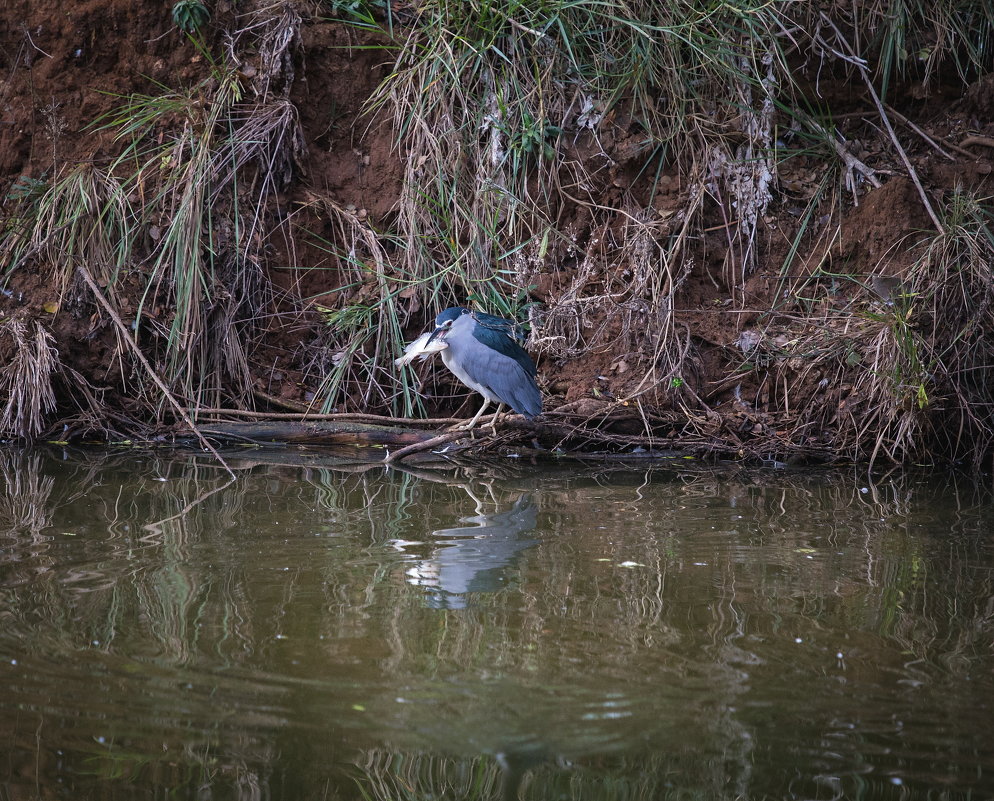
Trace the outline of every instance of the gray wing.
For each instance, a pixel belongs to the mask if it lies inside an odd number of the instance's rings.
[[[508,355],[506,346],[499,350],[492,348],[479,348],[475,355],[470,376],[475,381],[488,389],[495,398],[509,406],[516,412],[530,418],[542,413],[542,403],[541,394],[534,378],[534,365],[526,353],[518,347],[505,334],[496,334],[505,342],[520,351],[520,355]],[[523,356],[530,370],[523,365],[520,356]]]
[[[529,376],[534,377],[537,373],[534,363],[525,350],[512,338],[511,323],[501,318],[491,318],[502,321],[507,326],[503,328],[478,325],[472,329],[472,334],[477,341],[489,348],[495,350],[516,361]]]

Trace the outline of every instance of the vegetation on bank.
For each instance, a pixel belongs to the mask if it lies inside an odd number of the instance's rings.
[[[171,419],[175,409],[253,408],[261,400],[253,354],[274,327],[325,328],[308,398],[314,411],[357,410],[409,416],[428,412],[412,376],[391,369],[404,341],[441,307],[468,302],[527,324],[529,349],[549,367],[607,352],[632,377],[609,394],[589,388],[594,405],[573,404],[559,412],[575,443],[616,431],[618,445],[696,442],[699,446],[781,458],[804,452],[853,458],[988,460],[993,449],[994,229],[989,201],[969,186],[943,193],[924,182],[907,152],[912,144],[949,151],[891,108],[903,87],[971,86],[990,71],[994,8],[976,1],[849,4],[592,0],[383,2],[325,2],[305,17],[291,1],[257,2],[226,16],[200,2],[180,1],[171,14],[204,67],[201,81],[118,98],[117,111],[92,121],[91,131],[111,138],[113,154],[78,163],[53,156],[43,175],[18,177],[7,189],[0,222],[0,264],[10,287],[18,273],[32,270],[59,287],[57,314],[110,317],[116,345],[99,385],[68,362],[43,321],[11,313],[0,319],[0,350],[15,366],[0,377],[2,436],[30,438],[67,423],[73,431],[135,431],[139,420]],[[292,94],[304,25],[345,25],[358,48],[377,48],[392,65],[369,99],[360,126],[390,124],[403,176],[393,215],[375,220],[331,195],[305,174],[307,138]],[[843,217],[891,172],[911,178],[927,229],[910,227],[900,275],[885,257],[869,269],[837,257]],[[694,325],[681,317],[689,285],[709,280],[750,326],[722,350],[726,374],[706,374]],[[272,273],[304,248],[319,248],[337,263],[337,289],[316,299],[276,290]],[[887,148],[875,167],[861,146],[840,134],[835,103],[850,109],[855,92]],[[748,284],[760,271],[773,275],[774,290],[759,309]],[[708,380],[731,394],[737,417],[716,412]],[[847,86],[847,93],[822,94],[829,80]],[[797,173],[806,175],[802,192],[789,190]],[[100,291],[114,314],[95,302]]]

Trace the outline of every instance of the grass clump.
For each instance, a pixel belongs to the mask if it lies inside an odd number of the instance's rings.
[[[52,381],[59,362],[53,338],[37,321],[28,322],[21,317],[8,317],[0,321],[0,351],[6,368],[0,372],[0,397],[5,399],[0,410],[0,437],[30,439],[43,432],[45,416],[54,410],[56,404]]]
[[[166,382],[196,403],[218,403],[217,389],[247,372],[244,356],[239,347],[219,348],[231,335],[231,322],[251,283],[243,269],[246,265],[239,252],[240,234],[235,218],[237,205],[218,202],[236,179],[234,111],[242,90],[233,72],[219,72],[185,92],[166,91],[158,95],[135,95],[127,98],[121,109],[101,123],[114,131],[124,147],[111,169],[126,174],[125,186],[140,197],[136,215],[147,228],[152,241],[143,271],[144,293],[135,317],[148,323],[151,335],[164,334]],[[155,313],[155,306],[169,308],[167,316]]]
[[[800,12],[801,22],[817,41],[821,27],[830,21],[843,30],[850,31],[858,60],[852,64],[867,66],[873,73],[882,96],[886,97],[893,86],[900,81],[918,80],[928,87],[945,73],[953,72],[964,85],[989,71],[994,63],[994,8],[985,0],[902,0],[896,3],[884,0],[834,5],[830,10],[812,6]]]
[[[802,277],[803,287],[788,291],[795,299],[796,314],[782,309],[738,343],[745,357],[738,370],[742,380],[749,375],[770,408],[777,410],[786,440],[794,444],[812,443],[858,460],[919,461],[953,460],[978,465],[989,459],[994,443],[994,286],[990,266],[994,261],[994,210],[988,200],[958,190],[947,197],[941,209],[942,230],[921,239],[910,248],[914,258],[906,273],[868,277],[824,272]]]
[[[946,204],[942,231],[925,245],[912,273],[912,299],[920,298],[921,309],[916,332],[926,343],[933,396],[929,405],[929,438],[937,452],[975,463],[981,462],[994,448],[994,327],[994,276],[990,267],[994,262],[994,207],[989,200],[957,190]]]
[[[111,173],[84,162],[66,169],[50,182],[34,180],[30,192],[12,195],[17,201],[17,207],[7,221],[6,231],[0,237],[0,262],[7,264],[4,279],[31,259],[50,265],[59,296],[64,296],[69,288],[76,264],[85,264],[103,286],[111,286],[131,259],[136,232],[134,211],[123,186]]]
[[[380,407],[405,416],[423,409],[406,370],[398,374],[393,368],[393,359],[402,351],[405,338],[404,330],[416,305],[413,301],[413,281],[391,263],[391,252],[398,246],[395,238],[376,231],[370,224],[365,211],[339,205],[326,196],[311,192],[310,208],[332,224],[332,240],[314,241],[314,245],[338,258],[340,287],[333,294],[322,296],[316,306],[327,327],[327,345],[312,366],[322,375],[316,396],[320,399],[320,411],[327,412],[354,403],[365,409]]]
[[[249,27],[230,36],[232,55],[248,41],[265,69],[255,69],[252,83],[234,67],[214,61],[199,43],[200,56],[209,66],[207,77],[184,90],[156,84],[157,93],[122,96],[120,107],[94,122],[94,130],[112,132],[120,149],[105,167],[84,163],[59,170],[43,183],[20,181],[10,192],[14,210],[0,236],[0,254],[6,275],[31,264],[50,273],[62,296],[70,289],[77,266],[85,268],[112,302],[122,281],[128,281],[127,297],[115,308],[153,358],[168,388],[193,407],[251,403],[252,383],[247,355],[259,318],[265,314],[273,297],[262,267],[273,221],[270,197],[287,186],[304,150],[298,114],[288,99],[286,51],[291,47],[300,18],[286,3],[267,7],[265,16],[246,14]],[[161,403],[157,388],[145,397],[153,406]]]
[[[994,261],[994,212],[988,201],[957,190],[946,200],[942,215],[943,230],[917,245],[917,256],[907,276],[893,281],[880,310],[865,314],[871,326],[864,351],[863,370],[855,376],[853,393],[864,413],[851,427],[853,444],[872,460],[884,456],[892,461],[950,459],[978,465],[988,458],[994,445],[994,406],[991,401],[994,384],[994,278],[989,267]]]

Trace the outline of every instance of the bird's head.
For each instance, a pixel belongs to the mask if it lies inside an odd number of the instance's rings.
[[[464,314],[471,314],[470,310],[462,307],[451,307],[440,312],[435,319],[435,329],[429,339],[429,343],[437,338],[444,339],[446,335],[456,320]]]

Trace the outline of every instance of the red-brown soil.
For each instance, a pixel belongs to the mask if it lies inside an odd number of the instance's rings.
[[[766,418],[780,390],[755,370],[739,377],[742,332],[775,325],[774,306],[782,313],[799,313],[800,301],[783,296],[794,280],[819,268],[830,273],[905,275],[911,263],[913,243],[929,230],[930,220],[868,97],[843,79],[821,75],[819,90],[830,102],[851,153],[876,170],[882,185],[839,198],[831,219],[814,220],[786,279],[779,272],[805,205],[822,173],[814,157],[798,156],[783,167],[775,198],[760,225],[757,264],[741,284],[724,266],[732,240],[722,208],[713,196],[704,197],[704,232],[693,246],[696,262],[677,295],[677,328],[689,335],[690,356],[680,377],[687,391],[675,404],[659,393],[640,396],[700,417],[699,429],[727,442],[774,435],[778,420]],[[120,0],[6,0],[0,27],[0,196],[23,177],[41,178],[78,161],[105,162],[117,149],[111,133],[93,125],[132,92],[155,93],[159,85],[187,87],[206,75],[206,60],[172,22],[169,4],[146,4]],[[290,99],[298,108],[306,142],[306,156],[278,203],[301,218],[314,233],[331,235],[331,224],[314,208],[302,208],[314,191],[384,228],[392,223],[402,182],[402,162],[386,122],[364,113],[364,104],[391,67],[391,54],[375,47],[377,38],[317,14],[305,19],[294,49]],[[936,198],[959,187],[990,193],[994,129],[994,82],[989,75],[963,90],[954,83],[897,87],[888,102],[944,147],[948,158],[906,125],[897,125],[898,134],[928,192]],[[109,405],[127,409],[138,371],[122,371],[116,332],[82,291],[66,299],[45,275],[25,268],[10,276],[0,313],[36,318],[52,333],[61,361],[84,377]],[[627,394],[645,377],[645,352],[618,350],[618,332],[607,330],[583,354],[539,355],[538,364],[548,410],[562,406],[594,413]],[[274,398],[305,403],[319,387],[323,325],[318,315],[275,316],[252,345],[250,363],[256,388]],[[614,166],[599,173],[601,204],[652,205],[663,221],[686,201],[689,180],[675,170],[660,177],[654,197],[634,155],[637,135],[620,113],[601,135],[597,149],[579,140],[575,156],[592,161],[601,146]],[[300,309],[340,284],[335,262],[328,252],[300,240],[292,247],[274,241],[265,269],[273,284],[288,294],[280,310]],[[556,226],[576,239],[576,253],[556,248],[534,272],[532,300],[554,304],[573,279],[584,255],[596,255],[595,240],[612,232],[592,229],[589,209],[579,205],[558,209]],[[878,302],[864,286],[850,280],[827,290],[823,279],[806,288],[833,301]],[[234,19],[242,4],[216,3],[210,35],[222,47],[221,30]],[[810,397],[821,376],[814,372],[790,389],[799,398]],[[596,280],[607,283],[625,264],[598,263]],[[644,411],[632,408],[633,424],[613,423],[616,432],[639,432]],[[118,292],[124,308],[136,308],[126,283]],[[426,322],[424,313],[412,317],[411,333]],[[838,404],[845,400],[845,388],[836,387]],[[838,224],[838,236],[824,234]]]

